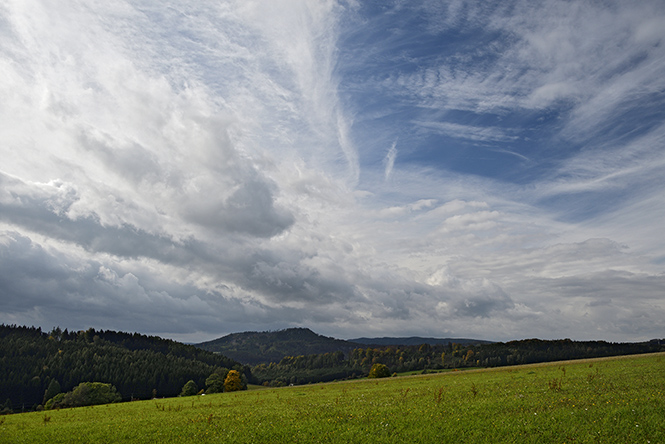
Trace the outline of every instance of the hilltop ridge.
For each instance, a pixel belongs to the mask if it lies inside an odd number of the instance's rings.
[[[286,356],[293,356],[328,353],[339,351],[346,353],[361,345],[351,342],[320,335],[307,328],[290,328],[282,330],[274,331],[233,333],[213,340],[200,343],[194,345],[205,350],[222,354],[241,363],[253,365],[264,363],[278,362]]]
[[[420,345],[424,344],[435,345],[446,345],[451,342],[465,346],[470,345],[488,344],[492,342],[473,339],[402,337],[363,338],[344,340],[320,335],[308,328],[298,327],[274,331],[233,333],[213,340],[200,343],[194,345],[205,350],[222,354],[244,364],[255,365],[263,363],[280,362],[285,356],[295,356],[330,353],[340,351],[347,353],[356,348],[363,348],[369,345],[378,346]]]

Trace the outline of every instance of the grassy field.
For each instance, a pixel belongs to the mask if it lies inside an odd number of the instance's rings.
[[[166,399],[12,415],[0,417],[0,443],[202,443],[369,443],[513,442],[518,443],[665,443],[665,354],[656,354],[448,373],[290,387],[181,398]]]

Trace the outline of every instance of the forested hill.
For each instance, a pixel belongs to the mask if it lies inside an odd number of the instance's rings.
[[[231,334],[214,340],[201,343],[195,345],[205,350],[223,354],[245,364],[255,365],[262,363],[279,362],[286,356],[295,356],[330,353],[340,351],[347,353],[361,345],[351,342],[319,335],[307,328],[291,328],[285,330],[265,332],[248,332]]]
[[[31,410],[43,402],[46,389],[55,379],[63,393],[83,382],[101,382],[113,384],[124,399],[141,398],[177,396],[186,382],[192,379],[200,389],[205,386],[205,379],[218,368],[238,369],[251,376],[248,368],[243,368],[241,364],[222,355],[209,352],[193,346],[153,336],[90,329],[78,332],[61,331],[58,327],[48,333],[42,332],[40,328],[0,325],[0,402],[6,406],[9,400],[14,411]]]
[[[361,337],[363,338],[349,339],[350,342],[366,345],[377,346],[419,346],[423,344],[434,345],[439,345],[458,344],[463,346],[472,345],[490,344],[492,341],[462,338],[435,338],[413,337],[389,337],[371,338]]]
[[[194,345],[205,350],[221,353],[244,364],[253,365],[273,362],[278,364],[284,357],[330,353],[341,351],[347,354],[355,349],[369,346],[395,346],[408,345],[419,346],[423,344],[438,345],[458,344],[463,346],[472,345],[490,344],[490,341],[472,339],[405,337],[361,338],[349,340],[337,339],[320,335],[307,328],[291,328],[277,331],[235,333],[213,340]]]
[[[374,364],[383,364],[392,372],[398,373],[418,371],[424,372],[473,367],[492,367],[610,356],[624,355],[665,351],[665,340],[655,340],[639,343],[610,343],[602,341],[543,340],[530,339],[505,343],[475,344],[465,346],[457,343],[430,345],[368,346],[357,348],[345,356],[341,351],[316,355],[296,356],[288,356],[276,363],[255,365],[252,369],[252,376],[255,381],[266,385],[277,386],[289,384],[303,384],[367,376]]]

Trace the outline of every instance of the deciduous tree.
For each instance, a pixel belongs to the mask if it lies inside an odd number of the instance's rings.
[[[221,368],[212,373],[205,381],[206,387],[206,393],[220,393],[224,391],[224,382],[229,370],[225,368]]]
[[[390,371],[387,366],[383,364],[378,363],[373,365],[369,373],[368,377],[371,378],[381,378],[390,376]]]
[[[197,394],[198,390],[198,388],[196,384],[193,380],[189,380],[189,381],[185,383],[180,394],[180,396],[193,396]]]
[[[227,392],[237,391],[246,389],[246,385],[245,385],[239,372],[235,370],[230,370],[227,375],[224,381],[224,391]]]

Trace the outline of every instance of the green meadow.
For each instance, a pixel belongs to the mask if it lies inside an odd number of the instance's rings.
[[[0,416],[0,443],[264,443],[451,443],[462,442],[567,443],[665,443],[665,353],[656,354],[420,375],[246,391],[200,396],[155,400]]]

